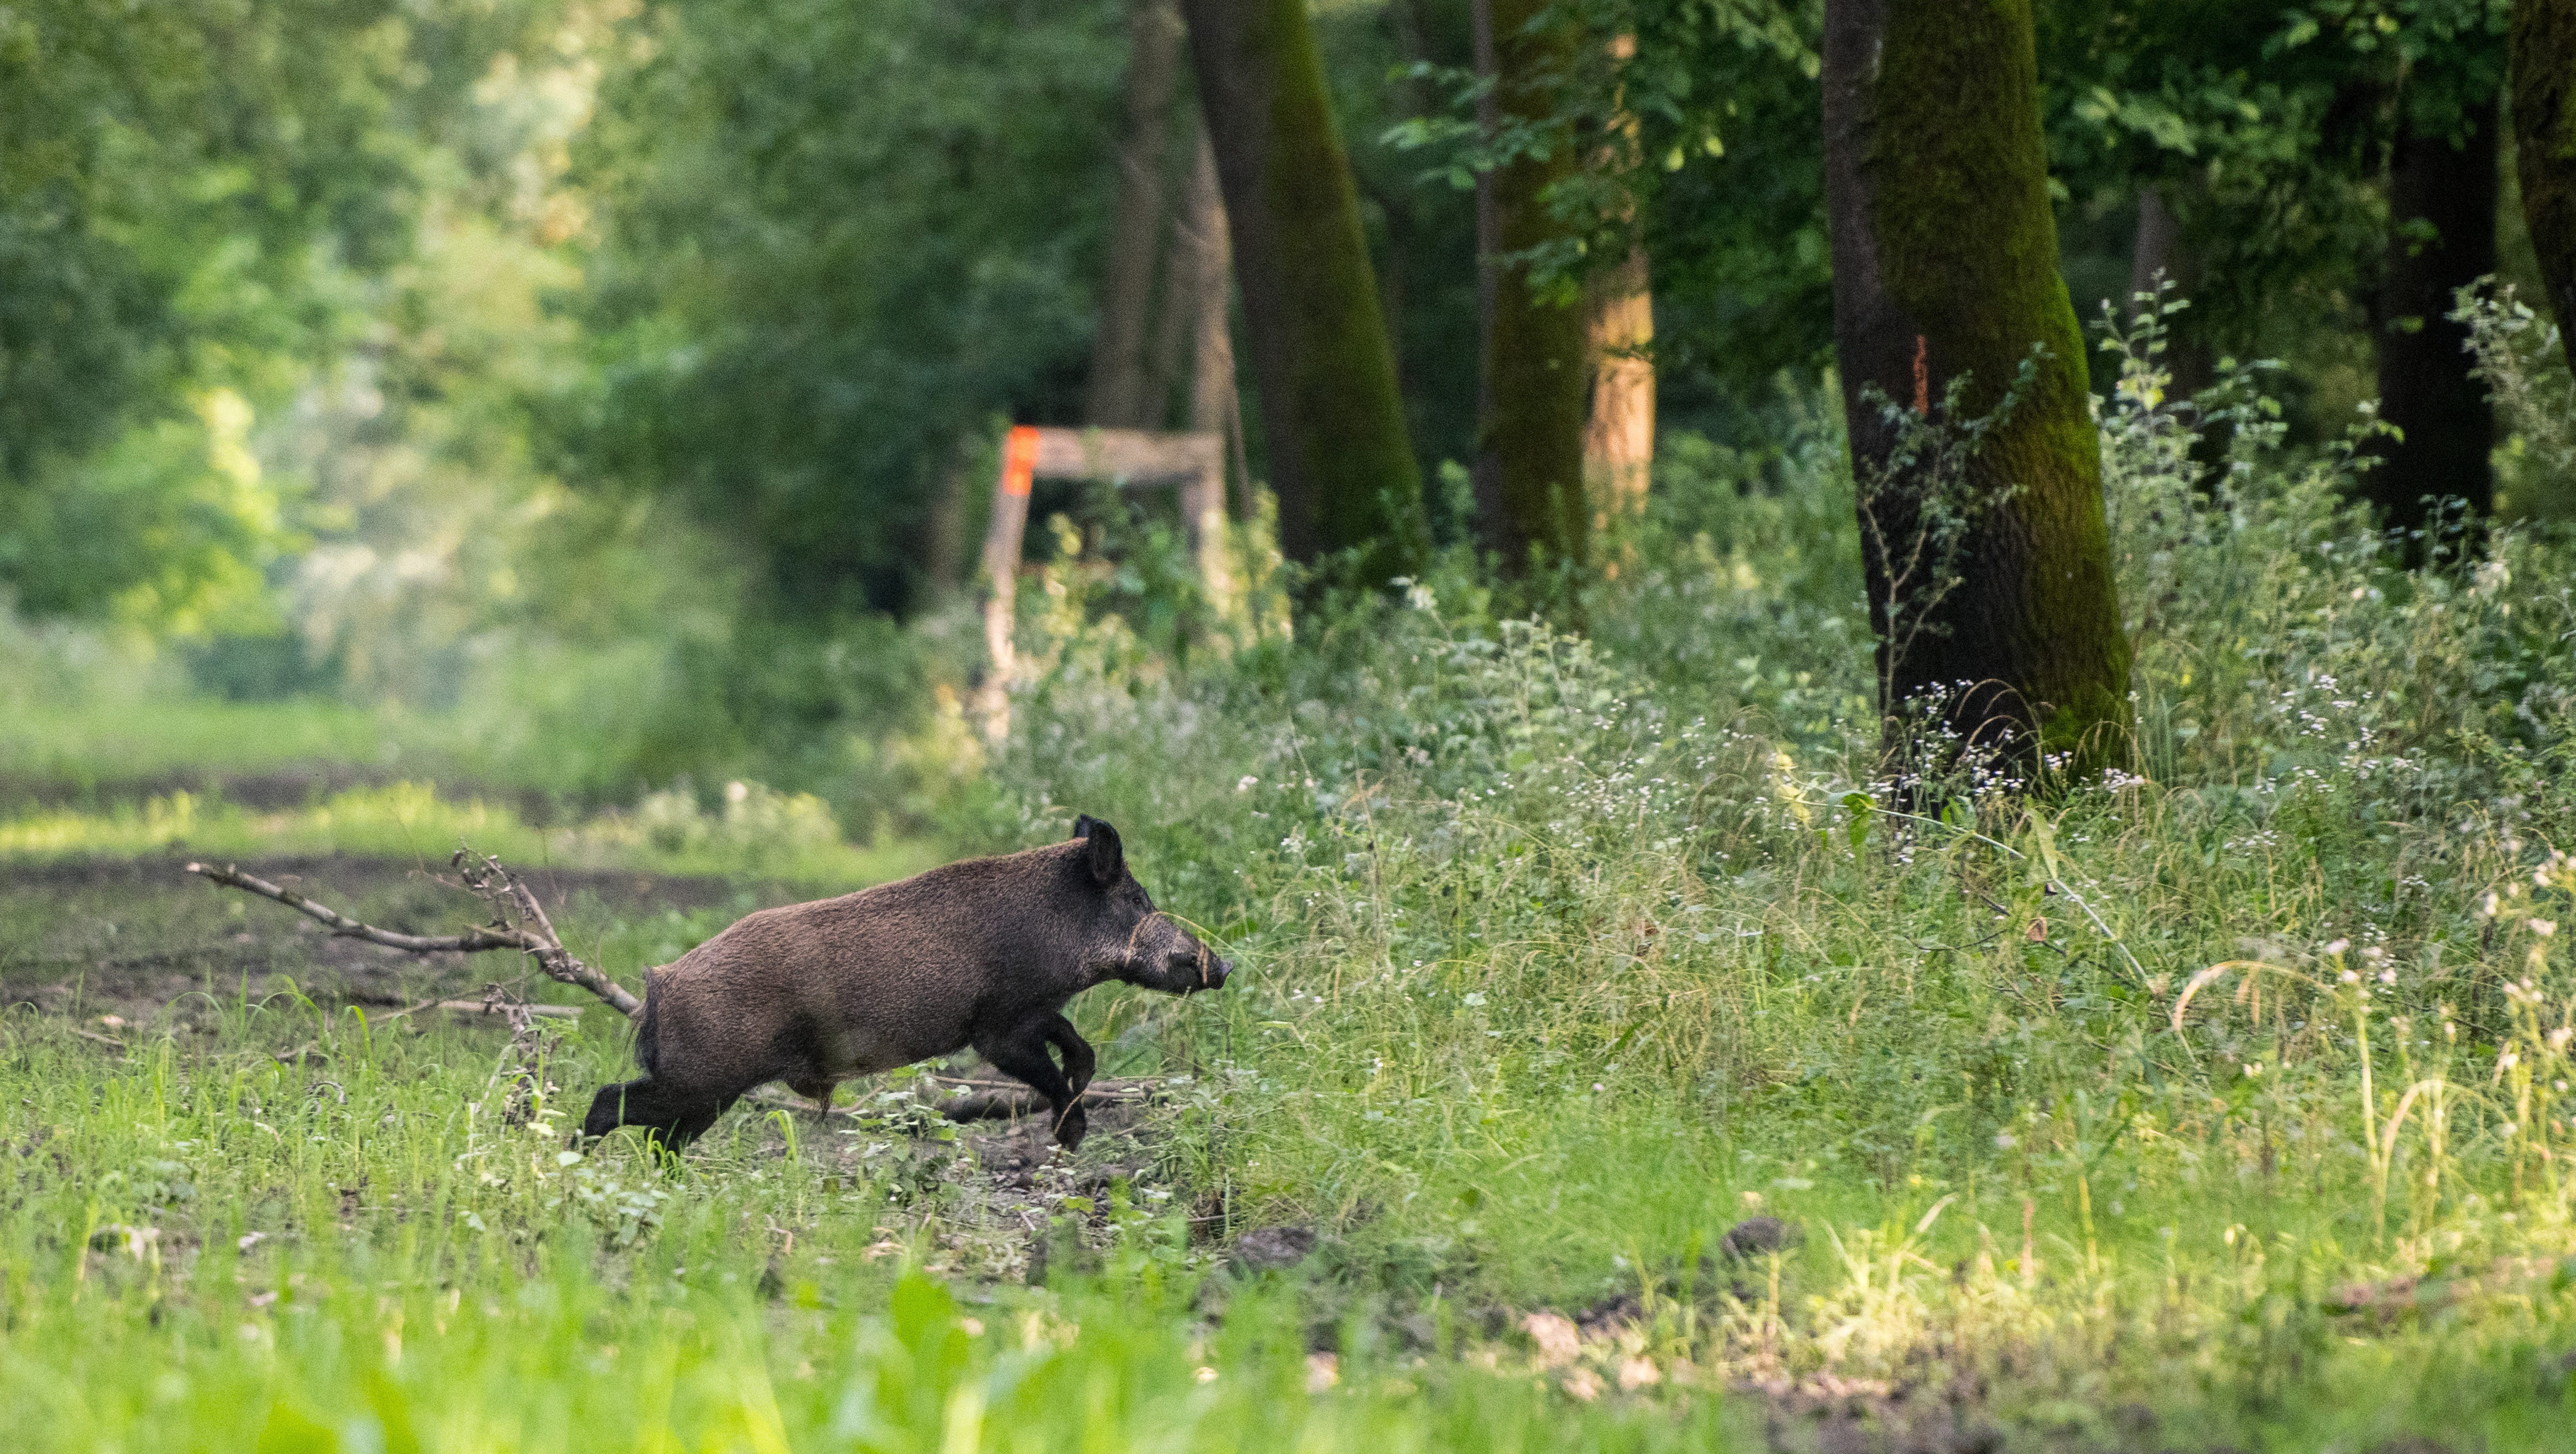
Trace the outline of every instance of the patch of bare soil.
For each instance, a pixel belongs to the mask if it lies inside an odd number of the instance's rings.
[[[135,1027],[211,1028],[215,998],[257,1000],[291,991],[319,1003],[392,1007],[447,996],[470,997],[489,979],[519,980],[524,969],[511,955],[411,954],[334,935],[307,918],[218,889],[184,873],[185,857],[172,855],[0,865],[0,1008],[70,1016],[89,1024],[106,1015]],[[445,866],[345,855],[262,859],[261,872],[352,915],[404,933],[450,932],[480,917],[477,901],[444,881]],[[523,875],[570,933],[589,921],[629,919],[740,901],[738,889],[721,879],[535,868]]]

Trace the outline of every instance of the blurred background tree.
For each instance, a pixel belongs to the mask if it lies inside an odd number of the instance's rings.
[[[1002,423],[1120,423],[1223,431],[1240,478],[1277,493],[1291,553],[1377,552],[1380,577],[1467,542],[1544,544],[1575,580],[1619,569],[1608,450],[1628,450],[1616,490],[1653,489],[1639,452],[1721,458],[1749,492],[1782,487],[1768,460],[1830,375],[1834,329],[1819,69],[1823,0],[1576,0],[1487,7],[1493,66],[1477,64],[1478,0],[1343,0],[1260,9],[1272,31],[1310,38],[1294,196],[1336,201],[1333,302],[1275,303],[1288,255],[1240,245],[1266,226],[1223,125],[1205,129],[1207,61],[1184,27],[1253,17],[1249,4],[1147,0],[247,0],[183,7],[35,0],[0,11],[0,581],[18,621],[113,642],[176,690],[325,697],[438,712],[585,795],[737,772],[830,791],[853,816],[901,792],[893,747],[979,670],[963,603]],[[2379,397],[2398,426],[2367,488],[2400,527],[2438,490],[2511,519],[2576,504],[2491,416],[2445,306],[2450,287],[2486,272],[2564,307],[2563,92],[2539,57],[2566,51],[2554,0],[2321,0],[2303,5],[2047,0],[2033,14],[2057,266],[2084,321],[2162,274],[2191,296],[2169,355],[2177,393],[2217,377],[2222,359],[2278,358],[2291,438],[2322,445]],[[1153,633],[1178,631],[1147,544],[1172,534],[1167,504],[1042,483],[1028,551],[1079,550]],[[1477,535],[1479,473],[1554,482],[1578,452],[1592,511]],[[1308,441],[1280,437],[1295,389],[1347,410]],[[1506,329],[1481,285],[1509,277],[1522,295]],[[1350,510],[1308,538],[1299,511],[1327,498]],[[1488,388],[1538,380],[1539,410]],[[1313,338],[1369,343],[1363,369]],[[1497,576],[1498,611],[1538,598]]]

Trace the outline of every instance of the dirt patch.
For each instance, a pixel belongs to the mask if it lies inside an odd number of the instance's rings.
[[[174,855],[0,864],[0,1006],[92,1021],[109,1014],[136,1028],[211,1029],[214,999],[255,1001],[289,992],[325,1005],[397,1006],[435,997],[468,995],[489,979],[520,979],[524,969],[510,955],[410,954],[330,934],[313,921],[186,875],[184,856]],[[260,861],[261,872],[369,923],[406,933],[448,932],[479,917],[476,901],[443,881],[445,865],[345,855],[279,857]],[[717,906],[758,906],[723,879],[538,868],[524,875],[565,930]]]

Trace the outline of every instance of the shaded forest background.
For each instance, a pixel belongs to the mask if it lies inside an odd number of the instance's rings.
[[[899,826],[914,776],[901,747],[980,671],[973,563],[1003,425],[1191,422],[1187,252],[1201,133],[1185,46],[1156,90],[1136,78],[1171,10],[1153,3],[877,0],[244,0],[177,11],[44,0],[0,13],[0,579],[14,606],[1,649],[21,700],[328,697],[439,720],[491,772],[590,800],[739,774],[825,795],[857,833]],[[1356,191],[1435,547],[1479,538],[1479,179],[1523,174],[1552,225],[1510,259],[1569,318],[1624,259],[1641,259],[1652,298],[1656,446],[1752,492],[1785,487],[1766,461],[1830,404],[1834,325],[1821,118],[1821,5],[1760,0],[1595,0],[1509,8],[1501,37],[1562,36],[1513,90],[1479,82],[1478,9],[1462,0],[1323,0],[1309,14]],[[2510,7],[2487,0],[2337,0],[2297,7],[2072,0],[2037,7],[2039,78],[2061,270],[2085,320],[2162,272],[2192,297],[2174,340],[2175,387],[2206,382],[2223,358],[2272,359],[2291,440],[2328,441],[2386,387],[2392,347],[2443,325],[2403,297],[2425,197],[2493,219],[2491,272],[2543,299],[2502,113]],[[1031,518],[1134,544],[1170,524],[1091,489],[1042,482]],[[2576,506],[2507,432],[2496,436],[2500,516],[2552,521]],[[1130,397],[1102,416],[1103,329],[1132,334]],[[1248,362],[1240,443],[1253,480],[1273,468]],[[1151,634],[1156,581],[1111,579]],[[2414,367],[2468,377],[2453,346]]]

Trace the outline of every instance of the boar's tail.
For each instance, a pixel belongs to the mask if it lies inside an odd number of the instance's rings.
[[[660,995],[660,979],[654,972],[648,969],[645,973],[645,988],[642,1013],[638,1025],[635,1053],[638,1062],[649,1077],[657,1074],[658,1045],[657,1018]]]

